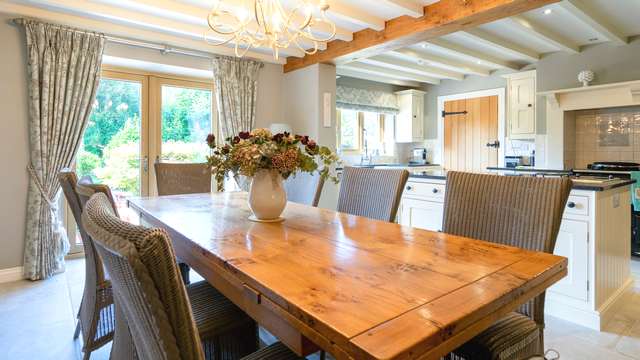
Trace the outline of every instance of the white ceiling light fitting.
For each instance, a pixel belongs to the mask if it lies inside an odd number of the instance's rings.
[[[291,10],[286,10],[280,0],[247,0],[243,6],[234,10],[224,5],[224,0],[214,0],[214,6],[206,18],[211,31],[229,38],[222,41],[211,40],[205,33],[205,40],[215,45],[224,45],[230,43],[235,44],[235,53],[237,57],[243,57],[250,49],[266,47],[272,49],[275,60],[279,59],[279,50],[295,46],[307,54],[313,54],[318,51],[320,43],[325,43],[333,39],[336,33],[336,25],[325,16],[329,6],[326,0],[321,0],[317,7],[311,0],[295,0]],[[309,49],[303,48],[299,41],[306,41],[311,42],[313,46]],[[320,30],[329,35],[323,37],[315,34]],[[320,14],[319,18],[314,16],[317,10]],[[250,8],[246,3],[252,3]]]
[[[552,9],[548,8],[543,11],[544,15],[550,15],[552,13]]]

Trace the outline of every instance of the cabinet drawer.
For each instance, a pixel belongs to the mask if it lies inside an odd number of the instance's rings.
[[[445,184],[439,183],[407,182],[404,192],[404,196],[417,197],[426,200],[443,202],[445,193]]]
[[[570,195],[568,199],[567,203],[565,207],[565,214],[580,215],[585,216],[589,215],[589,199],[584,196]]]

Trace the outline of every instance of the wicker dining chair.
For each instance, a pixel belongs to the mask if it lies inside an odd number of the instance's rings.
[[[158,194],[159,196],[168,195],[193,194],[196,193],[206,193],[211,192],[211,173],[206,163],[184,163],[156,162],[154,165]]]
[[[118,349],[119,345],[114,342],[118,356],[124,359],[133,358],[144,360],[169,359],[191,360],[214,359],[239,359],[246,355],[250,359],[291,360],[299,358],[280,343],[258,350],[257,328],[246,329],[245,323],[252,321],[239,309],[204,281],[200,291],[208,295],[196,300],[189,296],[189,288],[198,284],[186,287],[181,280],[168,234],[164,230],[148,228],[127,223],[115,216],[105,194],[95,194],[87,203],[82,219],[88,234],[95,240],[96,247],[112,277],[116,306],[119,312],[118,321],[126,321],[126,327],[119,323],[118,329],[128,329],[135,351],[125,358],[126,353]],[[196,306],[205,306],[210,309],[210,316],[206,320],[210,335],[215,334],[212,341],[201,343],[202,334]]]
[[[345,167],[343,170],[339,194],[337,210],[340,212],[391,222],[395,220],[400,201],[401,196],[410,173],[406,170],[361,168],[355,167]]]
[[[158,196],[200,193],[206,193],[211,192],[211,173],[206,163],[177,163],[156,161],[154,164]],[[178,263],[184,283],[189,285],[190,281],[189,275],[190,268],[187,264],[179,260]]]
[[[293,176],[292,176],[285,181],[284,185],[288,201],[290,201],[315,207],[317,208],[324,185],[324,179],[317,173],[312,174],[301,172]]]
[[[443,232],[541,252],[553,253],[564,210],[572,185],[571,179],[565,178],[516,177],[456,172],[448,172],[447,177],[447,186],[443,224]],[[543,353],[544,308],[545,292],[521,306],[518,310],[509,314],[472,339],[449,355],[449,359],[510,360],[522,359]]]
[[[75,340],[82,333],[84,359],[89,359],[91,352],[112,340],[114,334],[115,320],[112,289],[111,283],[104,271],[103,264],[97,253],[92,240],[85,231],[81,220],[82,206],[76,187],[78,181],[75,172],[69,169],[64,169],[59,172],[58,177],[60,184],[69,207],[77,224],[78,231],[81,237],[85,256],[85,283],[82,298],[77,316],[78,321],[74,335]]]

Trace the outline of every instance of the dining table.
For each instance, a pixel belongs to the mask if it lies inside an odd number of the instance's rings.
[[[289,202],[282,215],[283,222],[265,223],[251,221],[247,192],[215,193],[128,198],[128,206],[140,215],[141,223],[168,231],[177,256],[262,326],[299,355],[305,356],[323,349],[337,359],[439,359],[474,337],[499,319],[542,292],[567,274],[567,258],[439,232],[429,231]]]

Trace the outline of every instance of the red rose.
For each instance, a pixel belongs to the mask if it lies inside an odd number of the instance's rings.
[[[208,146],[212,148],[215,147],[215,135],[213,134],[209,134],[206,139]]]
[[[241,138],[239,136],[235,136],[232,140],[233,145],[234,144],[238,144],[240,142]]]
[[[244,139],[245,140],[250,138],[251,137],[250,132],[240,132],[238,136],[239,136],[240,139]]]
[[[313,140],[308,140],[306,147],[310,149],[311,150],[315,150],[317,146],[316,142]],[[303,143],[304,145],[304,142]]]

